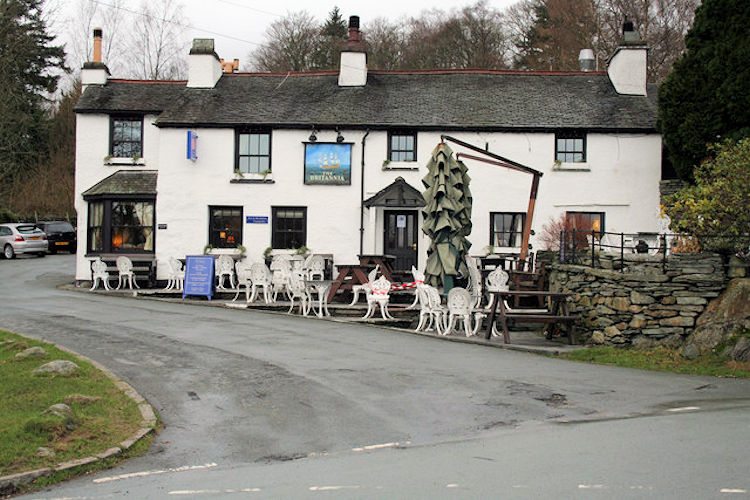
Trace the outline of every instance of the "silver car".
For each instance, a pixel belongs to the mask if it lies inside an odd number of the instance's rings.
[[[15,258],[16,254],[27,253],[35,253],[41,257],[44,257],[48,248],[48,242],[47,235],[33,223],[4,223],[0,225],[0,249],[2,249],[2,255],[7,259],[11,259]]]

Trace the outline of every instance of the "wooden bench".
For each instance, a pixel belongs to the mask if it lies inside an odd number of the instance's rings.
[[[493,298],[490,307],[490,315],[486,336],[487,340],[491,337],[493,325],[497,315],[502,328],[504,343],[510,343],[510,337],[508,329],[508,321],[531,323],[542,323],[550,325],[546,328],[545,336],[550,338],[557,333],[556,327],[565,326],[569,344],[575,343],[575,323],[578,317],[569,313],[567,305],[569,294],[565,293],[542,291],[529,291],[511,290],[509,291],[496,291],[490,292]],[[547,301],[551,302],[550,307],[543,309],[533,309],[526,311],[522,309],[514,309],[506,308],[506,301],[521,296],[534,297],[538,298],[540,302]]]
[[[573,315],[556,315],[544,313],[525,313],[517,312],[506,312],[504,316],[505,320],[511,320],[518,323],[544,323],[549,325],[545,330],[545,336],[549,339],[557,334],[555,326],[565,325],[565,332],[571,345],[575,343],[575,323],[578,317]]]

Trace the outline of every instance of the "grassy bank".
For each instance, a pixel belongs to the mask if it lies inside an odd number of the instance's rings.
[[[561,358],[577,361],[647,370],[664,371],[679,373],[734,378],[750,378],[750,363],[744,363],[733,361],[714,353],[707,354],[692,360],[687,360],[675,351],[661,347],[647,350],[640,350],[607,346],[605,347],[594,347],[560,355]]]
[[[52,467],[60,463],[100,453],[131,437],[141,426],[142,418],[136,403],[115,386],[113,381],[89,363],[51,345],[0,330],[0,401],[3,409],[0,413],[0,476],[46,467]],[[77,364],[80,368],[71,375],[32,374],[35,369],[52,360],[68,360]],[[64,402],[74,411],[74,417],[57,417],[43,414],[49,407]],[[42,347],[46,352],[45,356],[20,359],[15,355],[35,346]]]

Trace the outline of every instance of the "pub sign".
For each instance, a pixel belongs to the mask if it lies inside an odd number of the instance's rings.
[[[351,185],[351,161],[352,143],[305,143],[304,184],[341,185]]]

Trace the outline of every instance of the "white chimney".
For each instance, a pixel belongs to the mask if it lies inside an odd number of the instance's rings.
[[[188,70],[188,78],[187,87],[206,88],[213,88],[221,77],[222,73],[222,66],[219,58],[214,49],[214,39],[196,39],[193,40],[193,45],[189,53]]]
[[[648,48],[635,31],[632,23],[626,20],[623,26],[623,43],[608,60],[608,75],[617,93],[625,95],[646,95],[647,78]]]
[[[579,54],[579,59],[580,70],[586,72],[594,71],[596,68],[596,60],[592,49],[582,49]]]
[[[361,35],[359,29],[359,16],[351,16],[349,22],[349,36],[346,48],[341,52],[340,61],[340,69],[338,83],[339,86],[349,87],[366,85],[367,79],[367,57],[361,42]]]
[[[103,30],[100,28],[94,28],[93,32],[94,44],[93,56],[92,61],[84,63],[81,73],[82,89],[84,91],[88,85],[105,85],[110,74],[108,68],[102,61],[102,44]]]

